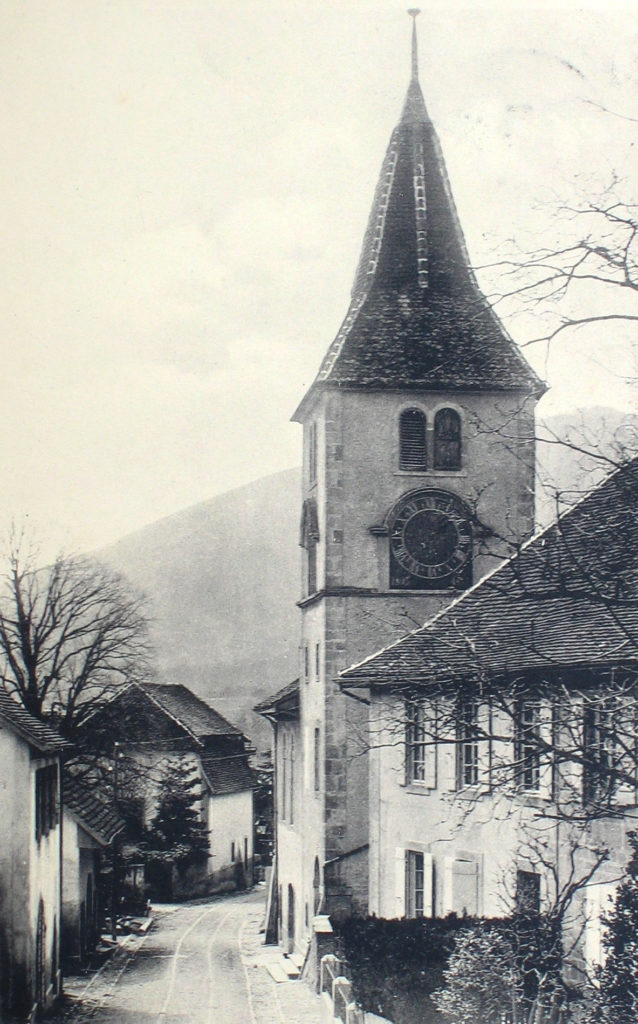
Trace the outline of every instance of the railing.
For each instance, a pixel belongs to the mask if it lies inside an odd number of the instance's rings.
[[[352,990],[352,986],[345,974],[346,967],[345,963],[332,953],[322,957],[320,972],[320,992],[328,997],[332,1004],[332,1019],[340,1021],[344,1024],[364,1024],[364,1013],[357,1004]]]

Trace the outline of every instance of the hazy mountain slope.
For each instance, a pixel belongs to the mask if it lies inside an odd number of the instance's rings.
[[[300,552],[298,544],[300,507],[300,471],[295,469],[275,474],[149,525],[100,552],[100,556],[128,575],[151,599],[160,670],[165,680],[187,684],[251,736],[262,747],[269,745],[270,727],[250,710],[254,704],[298,675],[298,660]],[[610,468],[609,461],[584,456],[578,448],[615,455],[620,442],[636,439],[636,420],[613,409],[595,408],[552,418],[540,426],[537,456],[539,470],[538,519],[546,524],[556,511],[555,491],[558,486],[566,500],[577,498]],[[569,438],[573,447],[556,444],[556,438]]]
[[[250,710],[256,701],[281,687],[297,675],[299,615],[295,602],[299,597],[299,544],[300,471],[296,469],[270,476],[153,523],[99,552],[100,557],[124,573],[150,597],[160,671],[166,680],[188,685],[263,746],[269,743],[270,727]]]
[[[556,514],[581,497],[614,468],[614,464],[630,455],[638,453],[638,417],[613,408],[595,406],[551,417],[539,422],[537,430],[538,439],[536,448],[537,480],[536,494],[537,500],[536,518],[539,525],[546,525],[556,518]]]

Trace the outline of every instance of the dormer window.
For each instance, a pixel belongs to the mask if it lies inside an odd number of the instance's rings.
[[[461,427],[461,420],[459,414],[451,408],[443,408],[436,413],[434,424],[434,470],[454,471],[461,469],[461,450],[462,446]]]
[[[419,410],[414,408],[405,410],[401,413],[399,427],[400,455],[399,466],[401,470],[408,471],[421,472],[427,470],[426,419],[426,415]]]

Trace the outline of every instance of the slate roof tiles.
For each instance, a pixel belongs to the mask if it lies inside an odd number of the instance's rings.
[[[547,667],[619,663],[638,658],[638,458],[610,475],[602,484],[560,517],[559,521],[534,537],[515,555],[419,629],[341,674],[343,687],[372,686],[383,689],[479,676],[485,673],[495,676]]]
[[[5,691],[0,688],[0,719],[7,724],[33,748],[43,754],[53,754],[60,753],[71,748],[71,744],[60,736],[56,731],[29,713],[17,700],[13,698]]]
[[[108,845],[116,835],[123,831],[125,824],[113,808],[109,806],[85,783],[65,771],[63,781],[63,804],[89,835],[102,845]]]

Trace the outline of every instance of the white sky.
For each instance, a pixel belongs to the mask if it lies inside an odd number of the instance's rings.
[[[3,366],[0,417],[4,469],[0,491],[0,533],[12,518],[27,517],[46,544],[90,549],[169,513],[300,461],[299,428],[287,422],[343,318],[376,179],[409,79],[410,22],[400,2],[231,3],[221,0],[4,0],[0,8],[0,190],[4,213],[0,291]],[[462,3],[440,0],[419,17],[422,87],[442,144],[470,252],[477,265],[491,260],[494,246],[509,236],[544,238],[548,215],[537,203],[573,192],[575,178],[604,185],[616,168],[637,197],[636,124],[604,114],[586,100],[638,117],[638,14],[635,3],[615,3],[610,14],[603,3]],[[616,376],[626,368],[627,352],[597,335],[595,343],[583,336],[550,362],[551,398],[543,401],[546,413],[583,403],[628,403]]]

